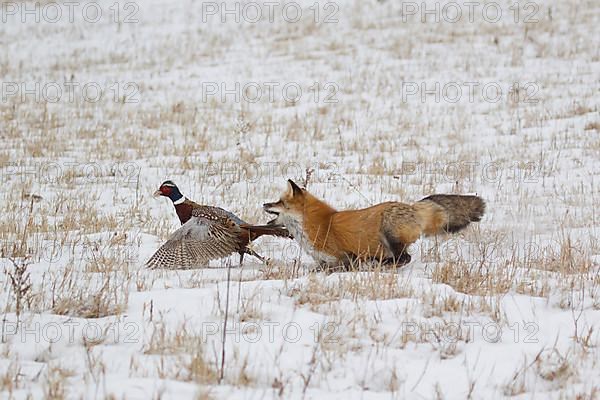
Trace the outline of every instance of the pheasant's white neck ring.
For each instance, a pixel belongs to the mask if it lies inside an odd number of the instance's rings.
[[[173,202],[174,205],[178,205],[183,203],[185,201],[185,197],[183,195],[182,197],[174,201]]]

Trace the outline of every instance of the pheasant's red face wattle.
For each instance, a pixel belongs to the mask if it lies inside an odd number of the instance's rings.
[[[166,186],[167,185],[163,185],[161,186],[160,186],[158,190],[157,190],[153,193],[153,197],[160,197],[162,196],[169,197],[172,191],[172,187]]]

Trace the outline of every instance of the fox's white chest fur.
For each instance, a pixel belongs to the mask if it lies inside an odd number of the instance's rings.
[[[334,256],[322,251],[316,249],[313,243],[305,232],[303,228],[302,220],[298,220],[289,215],[280,214],[277,219],[277,222],[284,225],[300,245],[301,249],[308,253],[320,264],[326,264],[335,266],[339,264],[339,260]]]

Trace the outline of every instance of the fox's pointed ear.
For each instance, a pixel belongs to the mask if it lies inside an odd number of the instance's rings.
[[[303,194],[302,189],[290,179],[288,181],[288,187],[290,191],[294,196],[301,195]]]

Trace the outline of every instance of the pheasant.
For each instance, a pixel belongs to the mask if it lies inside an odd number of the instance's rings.
[[[150,268],[179,269],[187,269],[205,265],[208,261],[225,257],[236,252],[240,254],[240,267],[245,254],[250,254],[264,262],[264,258],[247,246],[254,240],[263,235],[289,237],[288,230],[281,225],[270,224],[266,225],[250,225],[234,214],[219,207],[198,204],[184,197],[176,185],[171,181],[165,181],[155,193],[154,197],[164,196],[169,198],[173,204],[182,226],[172,234],[168,240],[161,246],[147,262],[146,266]]]

